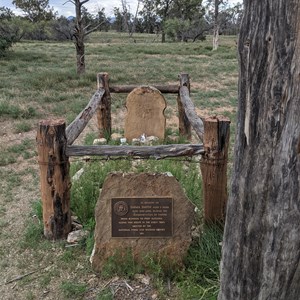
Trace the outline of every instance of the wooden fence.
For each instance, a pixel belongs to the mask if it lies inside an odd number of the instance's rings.
[[[71,146],[93,116],[97,112],[97,120],[100,137],[111,133],[111,98],[110,93],[128,93],[138,86],[131,85],[123,86],[110,86],[108,73],[101,73],[97,75],[98,89],[84,109],[67,128],[64,119],[39,121],[37,133],[38,158],[40,169],[41,192],[43,209],[44,235],[50,239],[64,239],[71,230],[70,197],[71,182],[69,172],[69,157],[90,155],[109,156],[153,157],[159,159],[171,157],[202,155],[200,166],[203,182],[204,216],[205,221],[215,221],[224,219],[225,208],[227,200],[227,165],[230,124],[229,119],[221,116],[210,117],[203,120],[197,116],[194,105],[190,97],[190,84],[188,74],[179,74],[179,85],[154,86],[163,93],[177,94],[179,125],[179,134],[190,139],[192,127],[203,144],[182,144],[151,146]]]

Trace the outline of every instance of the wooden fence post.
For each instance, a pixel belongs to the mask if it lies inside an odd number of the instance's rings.
[[[66,126],[64,120],[61,119],[57,120],[44,120],[39,122],[37,133],[37,142],[38,158],[40,169],[40,173],[41,191],[43,211],[44,234],[46,238],[55,240],[65,238],[71,230],[70,197],[70,192],[69,159],[65,152],[67,144],[67,141],[65,132]]]
[[[98,73],[97,76],[97,81],[98,89],[102,87],[105,91],[105,93],[103,97],[102,96],[102,101],[100,105],[97,110],[97,118],[99,134],[99,138],[103,138],[111,135],[111,97],[109,87],[109,74],[107,73]]]
[[[223,221],[225,217],[225,211],[227,200],[227,165],[230,129],[230,121],[227,117],[220,116],[209,117],[204,120],[204,136],[203,141],[205,154],[202,157],[200,164],[203,182],[204,220],[210,222]]]
[[[181,100],[180,93],[178,92],[177,102],[178,108],[179,128],[179,135],[189,140],[191,139],[191,126],[190,122],[187,117]],[[180,82],[180,87],[185,86],[187,87],[190,92],[190,85],[189,74],[185,73],[181,73],[179,76]]]

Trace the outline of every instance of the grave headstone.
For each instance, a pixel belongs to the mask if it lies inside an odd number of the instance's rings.
[[[100,197],[97,203],[95,217],[96,217],[95,240],[94,249],[91,258],[92,267],[97,271],[101,271],[103,266],[111,256],[115,255],[126,254],[130,250],[136,260],[142,263],[144,258],[148,255],[155,255],[155,257],[167,258],[171,263],[181,264],[192,239],[192,234],[191,230],[194,222],[194,215],[195,207],[185,195],[183,190],[179,183],[170,173],[166,174],[160,174],[144,173],[138,174],[130,173],[126,174],[122,173],[110,173],[106,179],[103,186]]]
[[[164,115],[164,111],[166,107],[166,102],[163,96],[160,91],[153,87],[146,86],[142,86],[134,89],[128,96],[126,102],[127,111],[127,115],[125,121],[125,128],[124,133],[127,140],[130,141],[135,138],[139,138],[143,133],[147,136],[155,136],[163,140],[165,136],[166,120]]]

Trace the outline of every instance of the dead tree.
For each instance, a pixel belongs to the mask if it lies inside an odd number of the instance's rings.
[[[244,0],[245,11],[242,23],[238,45],[240,70],[238,115],[234,162],[230,197],[228,203],[221,264],[221,284],[218,300],[263,300],[267,299],[286,300],[299,299],[300,289],[300,173],[300,88],[299,80],[300,62],[300,2],[295,0]]]
[[[91,24],[87,24],[87,25],[83,23],[82,14],[82,8],[83,4],[87,3],[89,0],[82,0],[84,1],[76,0],[70,0],[66,2],[70,2],[75,5],[76,17],[76,21],[73,35],[75,40],[76,55],[77,67],[77,74],[81,75],[85,73],[85,46],[84,41],[86,36],[98,29],[103,23],[103,22],[100,23],[96,26],[90,29]]]
[[[219,6],[222,1],[220,0],[215,0],[214,3],[214,20],[213,37],[213,50],[217,50],[218,49],[219,41],[219,27],[220,29],[219,20]]]

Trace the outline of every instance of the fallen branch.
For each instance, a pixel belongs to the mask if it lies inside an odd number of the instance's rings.
[[[6,285],[12,283],[16,281],[18,281],[28,276],[37,272],[38,270],[34,271],[32,271],[22,275],[20,275],[10,280],[5,282],[4,284]]]
[[[5,282],[6,283],[0,284],[2,285],[6,285],[20,280],[24,278],[37,272],[47,268],[49,266],[45,266],[33,271],[31,271],[22,275],[18,275],[18,276],[10,280]]]

